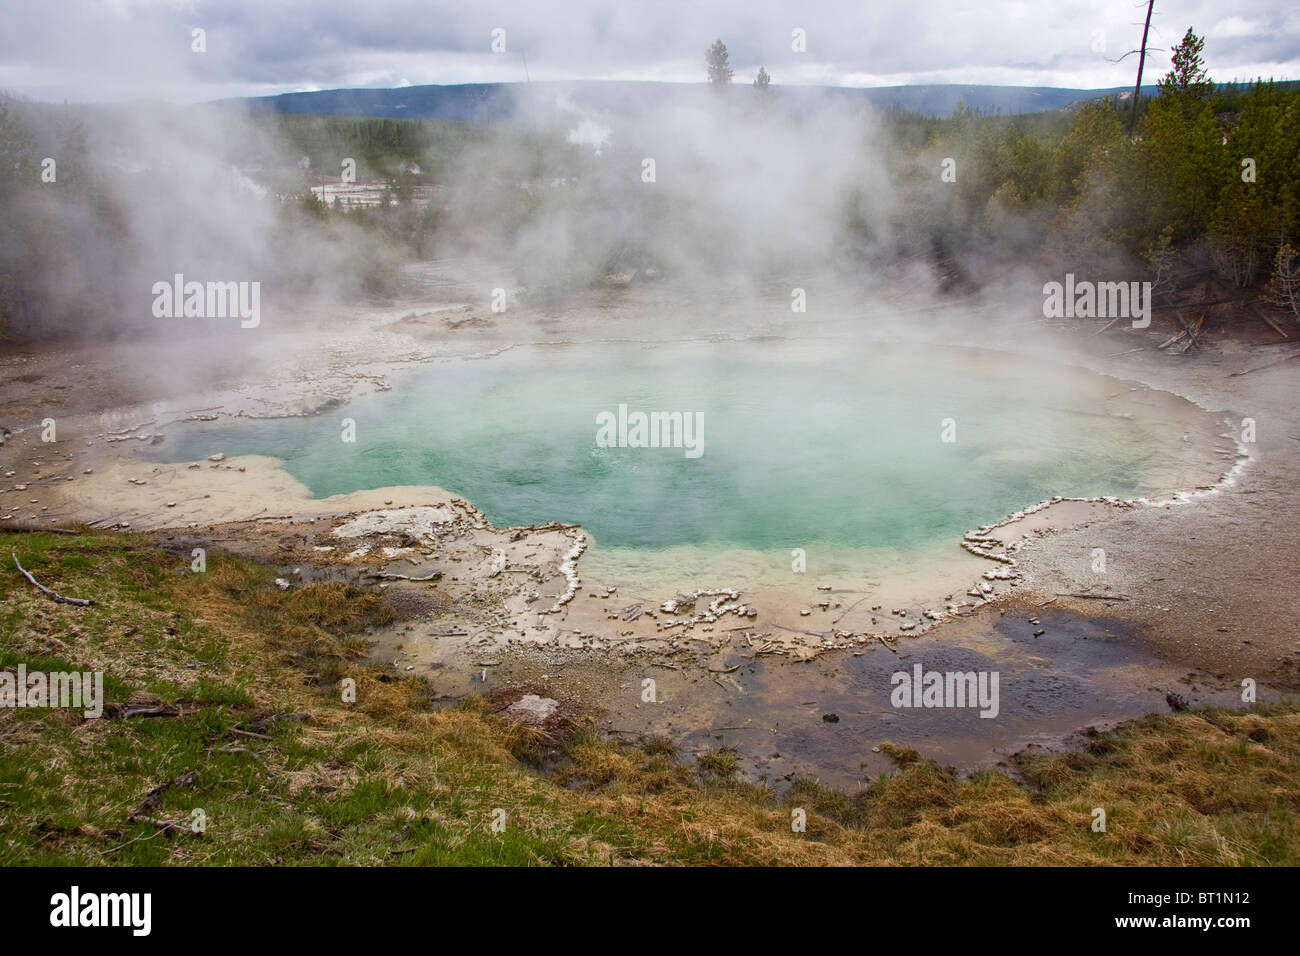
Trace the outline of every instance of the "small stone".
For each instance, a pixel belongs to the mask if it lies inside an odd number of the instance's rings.
[[[222,453],[215,453],[217,454],[210,455],[207,460],[214,462],[219,462],[224,460],[226,456]]]
[[[551,698],[544,698],[534,694],[527,694],[506,708],[507,712],[520,717],[526,722],[540,724],[554,714],[559,707],[559,702]]]

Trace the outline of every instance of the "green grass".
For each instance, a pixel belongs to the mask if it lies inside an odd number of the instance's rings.
[[[881,745],[898,769],[851,796],[799,779],[779,801],[767,788],[741,779],[736,753],[721,749],[686,760],[662,737],[634,743],[607,740],[581,719],[549,736],[500,721],[491,699],[469,699],[453,709],[435,710],[425,682],[366,664],[361,632],[392,614],[369,590],[321,583],[281,592],[272,567],[210,552],[206,574],[177,573],[190,562],[138,536],[0,533],[0,549],[16,553],[40,582],[67,595],[95,599],[91,608],[55,604],[37,592],[7,563],[0,577],[0,668],[106,671],[107,713],[95,721],[58,709],[0,709],[0,865],[445,865],[982,863],[1297,865],[1300,861],[1300,709],[1290,706],[1152,717],[1088,739],[1081,752],[1027,757],[1015,763],[1019,781],[992,769],[963,778],[906,748]],[[114,716],[127,703],[167,704],[174,716]],[[155,820],[192,827],[198,810],[206,820],[202,834],[159,828]],[[306,713],[307,718],[249,727],[268,715]],[[342,702],[338,681],[356,681],[357,702]],[[1106,833],[1090,829],[1095,806],[1107,811]],[[790,828],[794,810],[807,817],[803,833]]]

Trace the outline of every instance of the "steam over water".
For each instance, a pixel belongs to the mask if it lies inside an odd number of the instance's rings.
[[[899,556],[952,548],[963,532],[1051,496],[1151,496],[1204,485],[1226,469],[1212,451],[1219,428],[1212,416],[1173,396],[1057,366],[1033,364],[982,351],[854,344],[770,342],[662,347],[595,345],[519,349],[492,359],[441,364],[403,379],[394,390],[319,417],[265,421],[176,434],[165,448],[171,460],[201,459],[212,452],[274,455],[317,496],[391,485],[437,485],[465,496],[498,527],[559,521],[581,524],[597,543],[583,567],[662,578],[705,564],[748,579],[790,573],[790,550],[807,549],[810,572],[852,569],[854,553]],[[689,458],[686,448],[599,447],[597,439],[599,413],[617,413],[620,403],[633,411],[702,415],[701,455]],[[356,420],[356,443],[340,440],[344,417]]]

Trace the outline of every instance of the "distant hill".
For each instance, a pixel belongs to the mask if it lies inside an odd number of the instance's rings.
[[[713,94],[706,84],[663,83],[622,81],[582,81],[409,86],[391,89],[339,89],[217,101],[218,105],[242,108],[255,115],[274,114],[304,114],[433,119],[478,122],[515,118],[545,118],[563,111],[567,103],[582,110],[628,116],[696,101]],[[773,86],[771,90],[778,103],[788,110],[814,109],[824,103],[869,105],[881,110],[893,108],[934,116],[950,114],[960,100],[967,109],[989,113],[1020,114],[1076,107],[1080,102],[1130,92],[1132,87],[1097,90],[976,85],[922,85],[868,88]],[[748,87],[737,83],[734,95],[750,94]],[[1144,95],[1155,95],[1155,86],[1143,86]]]

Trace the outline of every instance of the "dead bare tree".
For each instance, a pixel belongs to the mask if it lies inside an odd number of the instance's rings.
[[[1287,242],[1283,242],[1278,250],[1275,260],[1273,274],[1270,284],[1270,292],[1269,301],[1282,308],[1290,310],[1293,315],[1300,316],[1300,253]]]
[[[1152,277],[1152,293],[1162,295],[1171,291],[1173,284],[1173,271],[1178,262],[1179,255],[1173,244],[1172,237],[1172,229],[1167,228],[1153,245],[1148,256],[1148,267]]]
[[[1139,54],[1139,63],[1133,97],[1128,134],[1131,139],[1135,133],[1140,95],[1150,24],[1153,12],[1154,0],[1148,0],[1147,11],[1141,44],[1138,50],[1131,50],[1113,62],[1120,62],[1128,56],[1135,52]]]

